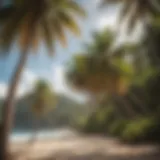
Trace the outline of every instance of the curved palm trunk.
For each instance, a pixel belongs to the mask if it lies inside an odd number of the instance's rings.
[[[14,119],[15,110],[14,106],[15,102],[15,96],[16,92],[20,79],[22,72],[27,60],[27,49],[21,54],[20,58],[19,63],[18,63],[12,78],[11,81],[8,91],[8,94],[4,103],[3,106],[2,117],[3,115],[2,122],[2,131],[0,139],[0,159],[3,160],[7,160],[7,158],[9,150],[9,138],[12,127],[12,126]]]

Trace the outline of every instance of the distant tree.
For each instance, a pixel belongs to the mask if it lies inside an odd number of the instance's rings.
[[[53,90],[52,90],[50,85],[45,81],[43,80],[39,80],[36,85],[32,95],[32,109],[34,114],[38,116],[42,116],[47,113],[51,110],[56,107],[57,101],[57,97]]]
[[[36,84],[34,90],[32,94],[31,103],[30,103],[32,107],[33,114],[37,120],[38,121],[34,122],[34,131],[35,129],[34,137],[31,139],[34,140],[35,138],[37,137],[35,137],[38,130],[38,124],[39,119],[40,119],[46,115],[55,108],[56,108],[57,102],[57,97],[53,90],[52,90],[50,85],[45,81],[43,80],[38,80]]]

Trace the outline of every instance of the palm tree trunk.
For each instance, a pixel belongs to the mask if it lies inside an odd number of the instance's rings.
[[[14,119],[15,110],[14,106],[15,102],[15,96],[20,79],[22,72],[27,60],[27,47],[26,50],[21,55],[18,63],[12,78],[11,81],[8,91],[8,94],[5,101],[3,105],[2,118],[2,131],[0,139],[0,159],[3,160],[7,160],[9,149],[9,138],[12,127],[12,126]]]

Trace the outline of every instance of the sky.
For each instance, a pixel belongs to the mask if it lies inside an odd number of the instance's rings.
[[[68,44],[66,48],[62,48],[58,43],[53,57],[48,57],[47,51],[43,45],[39,47],[37,52],[30,51],[30,55],[29,55],[27,64],[22,75],[19,87],[18,86],[17,96],[21,96],[24,95],[32,90],[35,83],[37,79],[42,78],[48,80],[51,84],[56,93],[67,95],[66,96],[79,101],[83,100],[85,95],[81,95],[81,94],[74,91],[66,84],[65,75],[65,71],[67,67],[67,62],[70,61],[72,56],[83,49],[82,44],[85,42],[89,42],[91,39],[92,32],[96,30],[101,30],[107,26],[116,29],[117,25],[116,25],[118,17],[118,13],[119,9],[118,7],[108,7],[104,9],[98,8],[98,4],[99,0],[78,0],[79,3],[84,7],[87,12],[87,17],[84,19],[78,19],[79,24],[81,29],[81,37],[76,37],[71,34],[67,34],[68,36]],[[14,69],[19,57],[19,51],[17,46],[14,44],[10,52],[7,56],[1,56],[0,59],[0,97],[4,97],[6,95],[7,89],[9,83]],[[125,31],[122,28],[121,34],[118,41],[122,41],[127,38],[123,32]],[[131,38],[135,40],[135,37]]]

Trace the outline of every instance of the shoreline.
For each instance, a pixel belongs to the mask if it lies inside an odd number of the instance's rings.
[[[145,145],[130,145],[122,144],[115,140],[115,139],[96,136],[78,135],[73,136],[75,137],[68,137],[57,139],[54,138],[46,140],[40,140],[36,141],[31,144],[23,143],[21,142],[11,143],[11,152],[14,153],[21,153],[21,157],[20,160],[23,160],[24,157],[28,157],[28,159],[40,160],[38,159],[44,160],[48,157],[61,157],[60,160],[63,159],[65,160],[66,157],[75,156],[81,156],[98,154],[107,157],[125,157],[127,156],[131,158],[137,156],[147,156],[160,153],[159,152],[159,148],[157,146]],[[157,160],[159,159],[155,159],[152,158],[148,160]],[[95,159],[97,160],[101,160],[101,158],[99,159]],[[83,158],[85,159],[83,160],[89,160],[87,159]],[[129,160],[131,159],[126,159]]]
[[[16,131],[12,133],[10,137],[10,141],[13,143],[22,142],[26,142],[31,140],[36,137],[37,140],[41,140],[54,139],[60,139],[60,138],[73,136],[77,134],[77,132],[72,129],[68,128],[56,128],[52,130],[41,130],[35,133],[36,132],[26,131]]]

